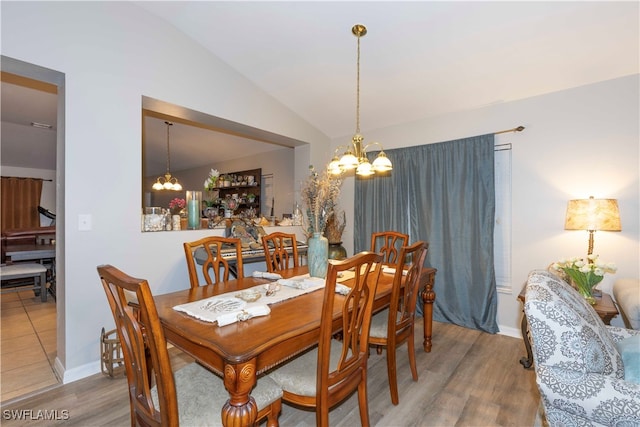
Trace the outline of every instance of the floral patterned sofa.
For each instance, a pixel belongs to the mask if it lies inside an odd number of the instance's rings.
[[[572,287],[555,275],[543,270],[532,271],[527,281],[524,305],[532,344],[537,383],[548,423],[552,426],[585,426],[598,425],[621,426],[640,426],[640,384],[625,379],[625,364],[631,360],[627,356],[625,345],[632,342],[634,347],[640,347],[635,341],[640,335],[640,331],[606,326],[593,309]],[[629,374],[637,373],[637,368],[629,362]],[[631,356],[639,364],[638,352]]]

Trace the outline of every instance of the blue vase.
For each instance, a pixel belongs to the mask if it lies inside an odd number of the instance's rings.
[[[328,239],[318,232],[314,232],[312,237],[308,241],[308,253],[307,251],[309,273],[311,277],[325,278],[326,276],[328,264]]]
[[[202,193],[201,191],[186,191],[187,215],[187,229],[199,229],[201,224],[200,217],[201,217]]]

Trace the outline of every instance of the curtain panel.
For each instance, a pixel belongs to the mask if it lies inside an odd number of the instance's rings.
[[[37,209],[40,203],[43,183],[42,179],[36,178],[6,177],[1,177],[1,231],[12,229],[29,228],[35,228],[40,227],[40,217]]]
[[[452,141],[385,151],[393,163],[394,169],[389,175],[367,179],[355,178],[354,247],[356,251],[369,250],[371,232],[394,230],[409,234],[411,243],[422,240],[430,243],[427,265],[437,269],[435,291],[437,295],[434,308],[434,319],[492,333],[497,333],[497,297],[493,249],[495,206],[494,157],[494,134],[489,134]],[[369,153],[371,162],[376,153]]]

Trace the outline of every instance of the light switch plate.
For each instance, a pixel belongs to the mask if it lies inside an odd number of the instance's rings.
[[[92,216],[89,214],[82,214],[78,215],[78,230],[81,231],[90,231],[92,228]]]

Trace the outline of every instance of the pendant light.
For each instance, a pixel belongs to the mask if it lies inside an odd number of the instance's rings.
[[[174,124],[166,120],[165,123],[167,126],[167,161],[166,172],[164,177],[158,177],[156,181],[152,187],[155,190],[169,190],[178,191],[182,190],[182,186],[178,181],[176,177],[172,177],[170,170],[170,146],[169,129]]]
[[[382,145],[376,141],[363,146],[364,137],[360,134],[360,38],[367,34],[366,26],[359,24],[352,26],[352,32],[357,38],[357,71],[356,130],[351,142],[345,146],[340,146],[336,148],[334,156],[328,167],[329,173],[333,175],[339,175],[349,170],[355,169],[357,175],[364,177],[373,175],[377,172],[386,172],[392,170],[392,164],[388,157],[384,153]],[[366,154],[366,149],[374,145],[380,146],[380,151],[373,163],[370,163]],[[345,150],[343,156],[338,158],[337,154],[340,149]]]

